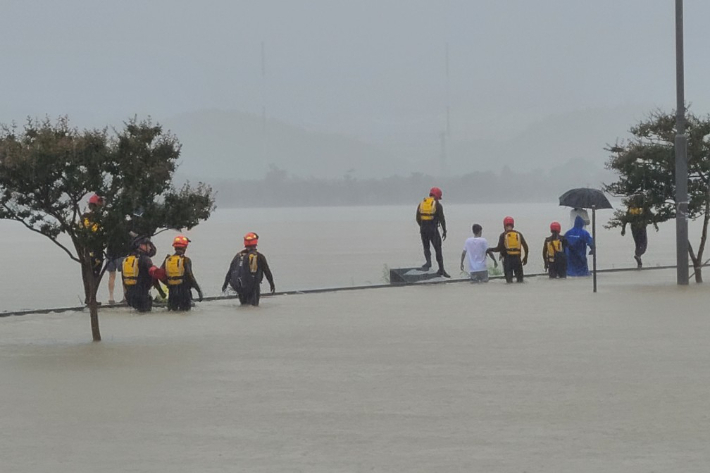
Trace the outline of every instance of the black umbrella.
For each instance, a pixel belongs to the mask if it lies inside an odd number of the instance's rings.
[[[597,250],[595,212],[598,209],[613,209],[612,205],[601,190],[590,188],[576,188],[565,192],[559,199],[559,205],[578,208],[592,209],[592,237],[594,241],[593,262],[593,291],[597,292],[596,264]]]
[[[576,208],[595,209],[611,209],[612,206],[607,198],[601,190],[590,188],[576,188],[565,192],[559,199],[559,205]]]

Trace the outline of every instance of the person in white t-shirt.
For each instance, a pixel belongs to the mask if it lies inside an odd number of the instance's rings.
[[[469,273],[472,282],[488,282],[488,271],[486,261],[488,243],[486,239],[482,237],[482,227],[478,224],[473,224],[472,229],[474,236],[469,238],[465,242],[461,258],[461,264],[460,269]],[[497,263],[492,254],[489,255],[497,268]],[[466,261],[466,269],[464,269],[464,261]]]

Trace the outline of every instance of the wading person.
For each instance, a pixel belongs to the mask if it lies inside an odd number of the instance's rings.
[[[622,219],[622,225],[621,234],[623,237],[626,233],[626,229],[627,223],[630,227],[635,246],[634,257],[637,264],[637,268],[642,268],[643,264],[641,257],[645,254],[648,245],[647,226],[651,219],[652,215],[650,211],[643,206],[642,198],[637,197],[631,200],[626,213]],[[658,230],[657,226],[654,222],[654,227]]]
[[[418,205],[416,215],[416,221],[420,228],[421,241],[422,241],[425,259],[425,264],[420,268],[427,272],[431,267],[431,251],[430,246],[434,247],[438,269],[437,275],[449,278],[450,276],[444,269],[442,250],[442,241],[446,239],[447,233],[443,207],[440,201],[442,198],[442,191],[437,187],[432,187],[428,196]],[[443,234],[439,235],[439,226],[441,226]]]
[[[228,284],[236,291],[242,305],[249,304],[255,306],[259,306],[260,294],[260,285],[265,275],[270,285],[270,291],[273,295],[275,291],[275,286],[272,274],[265,256],[257,251],[258,237],[257,233],[249,232],[244,237],[244,243],[245,249],[241,251],[233,258],[223,284],[222,288],[222,292],[226,291]]]
[[[82,216],[82,223],[84,228],[90,232],[91,236],[91,243],[89,247],[88,257],[90,258],[93,277],[96,279],[101,272],[104,260],[104,244],[103,240],[102,229],[98,222],[100,218],[101,207],[103,206],[103,198],[94,193],[89,199],[88,204],[88,210]],[[89,296],[89,288],[85,281],[85,304],[88,304]]]
[[[528,252],[528,246],[522,234],[514,229],[514,219],[508,215],[503,221],[504,227],[504,232],[500,235],[498,245],[494,248],[487,249],[489,253],[495,252],[499,252],[503,262],[503,267],[505,278],[507,283],[512,283],[514,275],[517,282],[523,282],[524,277],[523,270],[523,266],[527,264]],[[524,257],[522,254],[524,249]]]
[[[493,255],[488,253],[488,243],[486,239],[482,237],[482,226],[475,223],[472,227],[473,237],[470,237],[465,241],[463,251],[461,255],[461,262],[460,267],[461,271],[467,271],[472,282],[488,282],[489,279],[486,259],[487,254],[492,259],[495,267],[497,267],[497,263]],[[464,261],[466,261],[466,269],[464,269]]]
[[[550,227],[551,235],[545,239],[542,252],[544,267],[551,279],[559,278],[564,279],[567,274],[567,260],[565,252],[568,245],[565,237],[560,235],[561,230],[561,226],[559,222],[551,222]]]
[[[109,296],[108,304],[115,304],[116,302],[114,297],[115,289],[116,273],[121,271],[121,267],[123,258],[119,256],[116,256],[116,252],[109,252],[107,258],[107,263],[106,270],[108,274],[108,280],[107,284],[108,288]],[[125,288],[121,287],[121,292],[124,293],[123,298],[125,301]]]
[[[131,253],[123,260],[122,267],[122,277],[125,290],[126,303],[140,312],[146,312],[152,310],[152,300],[150,296],[150,288],[155,286],[160,294],[165,297],[157,279],[160,277],[160,268],[153,265],[151,257],[155,256],[157,250],[148,237],[136,237],[131,244]]]
[[[590,255],[593,250],[594,244],[592,237],[584,228],[584,222],[581,216],[577,216],[574,223],[574,227],[566,232],[564,236],[568,243],[567,250],[567,275],[572,277],[585,276],[589,275],[587,256],[587,247],[590,247]]]
[[[192,289],[197,290],[199,302],[203,301],[203,294],[194,276],[192,269],[192,262],[190,258],[185,255],[190,240],[183,235],[179,235],[174,238],[173,244],[174,250],[174,254],[166,257],[161,267],[165,271],[166,281],[168,289],[168,310],[177,311],[187,311],[191,310],[192,304]]]

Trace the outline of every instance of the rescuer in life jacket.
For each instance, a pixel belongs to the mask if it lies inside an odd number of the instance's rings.
[[[528,254],[528,246],[522,234],[514,229],[514,219],[508,215],[503,222],[505,231],[500,235],[498,244],[495,248],[491,248],[487,250],[489,254],[493,252],[499,252],[502,260],[505,278],[507,283],[512,283],[514,274],[517,282],[523,282],[523,266],[527,264]],[[523,249],[525,254],[522,254]]]
[[[654,220],[654,216],[642,195],[638,195],[631,198],[627,203],[627,211],[620,219],[622,223],[621,235],[625,236],[627,223],[631,227],[631,231],[635,246],[634,257],[637,264],[637,268],[641,269],[643,266],[642,257],[645,253],[648,245],[647,226],[652,223],[658,232],[658,226]]]
[[[203,301],[203,294],[194,276],[192,269],[192,260],[184,254],[190,241],[186,236],[179,235],[174,238],[172,246],[174,247],[175,253],[166,257],[161,267],[165,273],[165,282],[168,287],[168,310],[179,311],[187,311],[191,310],[192,302],[192,288],[196,289],[199,301]]]
[[[101,208],[104,202],[103,198],[96,194],[92,194],[88,203],[88,209],[81,217],[81,224],[85,230],[89,231],[88,246],[87,244],[88,256],[95,281],[101,273],[104,260],[103,251],[104,253],[104,238],[101,226],[99,224]],[[90,290],[85,279],[85,304],[88,304]]]
[[[442,204],[439,202],[442,198],[442,192],[440,188],[436,187],[432,187],[428,197],[423,200],[417,207],[416,220],[420,228],[420,232],[426,263],[420,268],[424,271],[428,271],[431,267],[431,254],[430,245],[434,247],[438,269],[437,275],[450,279],[450,275],[445,271],[444,267],[442,251],[442,241],[445,240],[447,235],[445,218]],[[442,229],[442,235],[439,234],[439,225]]]
[[[138,236],[132,241],[130,254],[124,258],[122,265],[122,276],[125,289],[126,303],[140,312],[147,312],[152,310],[152,301],[150,294],[150,288],[155,286],[164,299],[165,295],[160,286],[158,279],[165,279],[165,274],[161,269],[153,265],[151,257],[155,256],[157,250],[148,237]]]
[[[559,222],[551,222],[550,227],[551,235],[545,239],[543,246],[542,253],[545,271],[547,271],[550,279],[560,278],[562,279],[566,278],[567,268],[567,259],[565,251],[568,245],[567,241],[564,236],[560,235],[561,230],[561,226]]]
[[[82,221],[83,227],[91,232],[92,240],[96,240],[91,245],[89,255],[92,262],[92,268],[95,277],[100,274],[103,263],[103,246],[100,233],[101,227],[97,221],[100,219],[99,214],[104,203],[103,198],[94,193],[89,199],[88,206],[88,211],[82,215]]]
[[[228,284],[236,291],[241,305],[250,304],[258,307],[260,298],[260,285],[265,275],[270,285],[270,290],[271,294],[275,294],[275,286],[272,274],[265,256],[261,253],[257,251],[258,237],[257,233],[249,232],[244,237],[244,243],[245,249],[241,251],[233,258],[223,284],[222,288],[222,292],[226,292]]]

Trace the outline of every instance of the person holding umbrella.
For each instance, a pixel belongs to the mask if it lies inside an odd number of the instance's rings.
[[[593,292],[597,292],[596,261],[596,251],[595,247],[596,233],[596,210],[608,209],[612,209],[611,204],[601,190],[590,188],[576,188],[565,192],[559,199],[559,205],[575,208],[588,209],[592,209],[592,236],[584,228],[584,223],[581,217],[575,218],[574,227],[565,234],[571,247],[573,243],[566,235],[572,235],[574,241],[577,246],[568,249],[568,275],[573,276],[588,275],[589,271],[587,266],[586,255],[586,245],[591,248],[590,254],[593,254]],[[570,273],[570,265],[577,265],[575,269],[579,269],[582,274],[578,274],[574,269]],[[576,258],[572,262],[570,257],[573,253]]]
[[[592,236],[584,228],[584,220],[578,215],[575,220],[574,227],[566,232],[564,236],[568,243],[566,250],[567,260],[567,275],[573,277],[590,275],[587,259],[587,247],[591,248],[589,255],[593,254],[594,246],[594,242]]]

